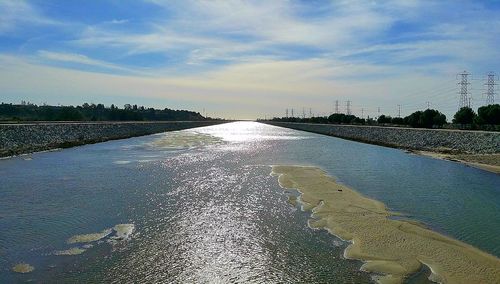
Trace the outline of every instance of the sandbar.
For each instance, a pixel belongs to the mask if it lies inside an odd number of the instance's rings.
[[[345,251],[346,258],[357,259],[364,261],[362,270],[382,274],[376,279],[380,283],[402,283],[405,278],[419,271],[424,264],[432,270],[431,280],[444,283],[500,283],[500,259],[472,246],[430,230],[413,222],[389,219],[393,213],[389,212],[383,203],[366,197],[347,187],[339,184],[319,168],[313,167],[289,166],[273,166],[272,174],[277,175],[280,185],[285,188],[298,190],[301,194],[299,201],[307,205],[302,208],[312,211],[312,218],[309,223],[312,227],[325,229],[344,240],[352,242]]]

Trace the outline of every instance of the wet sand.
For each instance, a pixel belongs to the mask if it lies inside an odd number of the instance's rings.
[[[16,264],[12,269],[12,271],[19,273],[28,273],[33,271],[34,269],[34,267],[26,263],[18,263],[20,264]]]
[[[434,158],[452,161],[463,163],[470,166],[498,174],[500,174],[500,154],[447,154],[434,152],[424,151],[410,151],[413,153]]]
[[[202,146],[220,143],[223,141],[220,138],[207,134],[185,131],[176,131],[172,132],[168,132],[160,136],[156,139],[150,144],[153,148],[168,149],[182,149]]]
[[[361,269],[383,275],[376,278],[379,283],[402,283],[405,278],[421,270],[423,264],[429,267],[432,271],[431,280],[446,283],[500,283],[500,259],[467,244],[427,229],[415,222],[388,219],[394,213],[388,211],[383,203],[366,197],[347,187],[336,183],[334,179],[318,168],[312,167],[288,166],[273,166],[273,174],[279,176],[279,182],[282,187],[290,189],[296,189],[302,194],[298,200],[305,210],[312,210],[312,218],[310,222],[311,227],[327,229],[331,233],[343,239],[351,242],[345,252],[347,258],[358,259],[365,262]]]

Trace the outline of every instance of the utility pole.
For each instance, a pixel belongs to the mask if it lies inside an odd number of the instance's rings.
[[[349,100],[347,101],[346,102],[346,113],[347,115],[351,115],[351,108],[350,110],[351,106],[351,101]]]
[[[335,113],[339,113],[339,102],[337,99],[335,102]]]
[[[398,117],[401,117],[401,105],[400,104],[396,105],[398,106]]]
[[[460,81],[458,84],[460,85],[459,96],[460,94],[459,104],[459,108],[466,107],[470,107],[470,99],[469,86],[471,83],[469,82],[469,78],[468,78],[471,74],[466,71],[462,71],[464,72],[457,74],[457,80],[460,76]]]
[[[495,85],[498,85],[495,83],[496,75],[492,72],[490,72],[487,76],[486,82],[485,85],[487,86],[486,97],[486,105],[490,105],[494,104],[495,89]]]

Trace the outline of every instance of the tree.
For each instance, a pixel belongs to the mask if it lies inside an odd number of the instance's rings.
[[[476,116],[476,113],[469,107],[462,107],[462,108],[458,110],[455,114],[453,119],[453,123],[462,124],[472,124]]]
[[[436,110],[432,109],[427,109],[424,111],[417,111],[413,113],[406,117],[405,117],[404,121],[409,125],[413,127],[422,128],[427,128],[440,127],[446,123],[446,116],[440,112]]]
[[[494,105],[483,106],[478,109],[478,115],[475,121],[478,124],[482,124],[499,125],[500,123],[500,105],[498,104],[492,104]]]
[[[391,123],[393,124],[400,125],[404,125],[406,124],[404,118],[399,117],[395,117],[391,119]]]
[[[392,119],[390,116],[382,115],[380,115],[377,120],[378,123],[391,123]]]

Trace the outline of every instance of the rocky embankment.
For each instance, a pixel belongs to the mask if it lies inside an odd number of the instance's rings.
[[[0,157],[10,156],[20,154],[59,148],[65,148],[80,145],[152,134],[157,133],[219,124],[224,122],[218,121],[176,121],[174,122],[93,122],[71,123],[37,123],[15,124],[0,124]]]
[[[272,125],[323,134],[363,142],[392,147],[413,150],[429,151],[446,153],[483,154],[500,153],[500,132],[472,131],[433,129],[401,128],[397,127],[359,126],[347,125],[316,124],[300,123],[274,122],[265,122]]]

